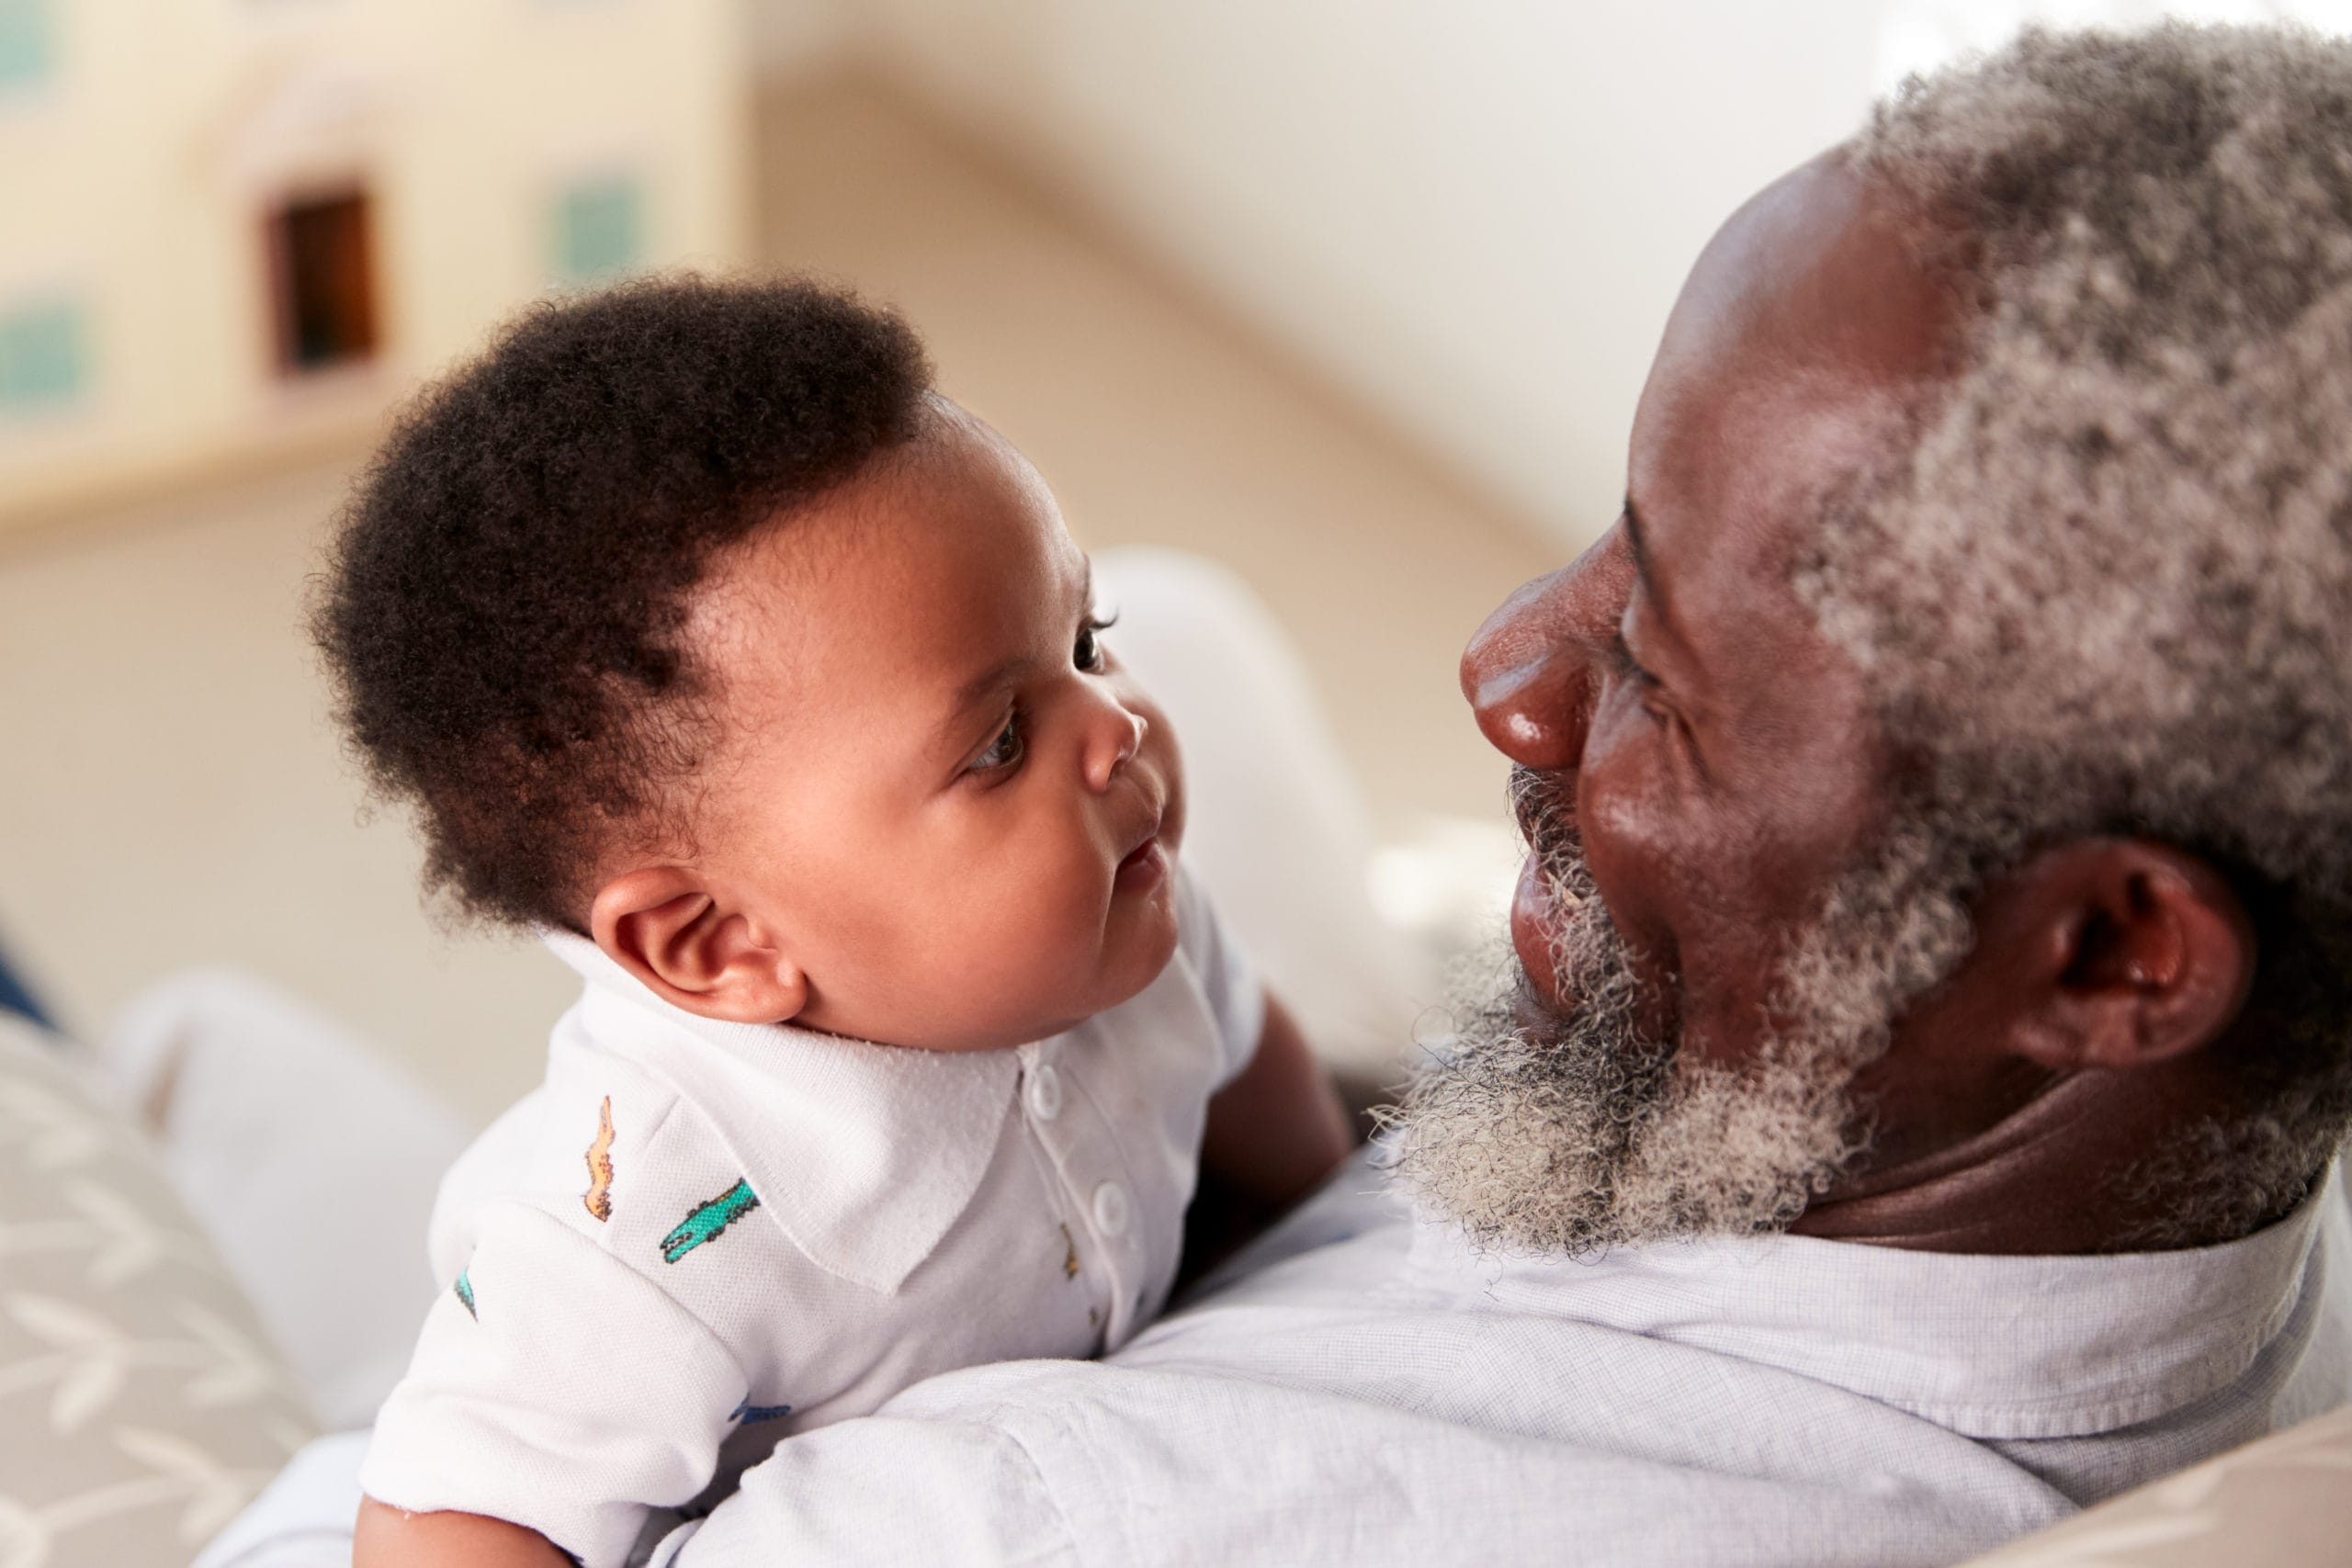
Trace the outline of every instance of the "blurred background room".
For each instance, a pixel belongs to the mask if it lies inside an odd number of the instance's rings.
[[[1041,466],[1087,546],[1167,545],[1214,558],[1261,596],[1299,649],[1366,803],[1374,905],[1414,952],[1413,990],[1499,906],[1511,859],[1499,759],[1480,742],[1453,686],[1462,641],[1510,587],[1570,558],[1615,515],[1626,423],[1678,283],[1714,225],[1758,185],[1855,128],[1877,91],[2027,19],[2145,21],[2162,6],[1904,0],[0,0],[0,933],[51,1010],[89,1032],[157,977],[196,964],[252,970],[352,1022],[477,1122],[537,1079],[545,1030],[577,982],[529,944],[447,930],[419,900],[414,850],[397,819],[368,818],[301,626],[305,582],[345,486],[401,397],[530,299],[651,269],[814,270],[903,308],[930,342],[946,390],[998,424]],[[2346,21],[2342,5],[2200,5],[2190,15]]]

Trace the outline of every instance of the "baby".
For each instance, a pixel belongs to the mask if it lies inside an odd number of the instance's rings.
[[[534,930],[586,983],[553,1032],[545,1083],[492,1126],[445,1179],[429,1244],[445,1292],[379,1422],[364,1473],[357,1562],[624,1562],[656,1511],[710,1503],[786,1434],[866,1412],[928,1374],[995,1359],[1096,1355],[1148,1323],[1170,1291],[1198,1162],[1270,1207],[1295,1199],[1346,1154],[1347,1124],[1329,1084],[1178,860],[1186,797],[1170,726],[1107,649],[1084,557],[1035,471],[986,424],[932,390],[921,345],[897,319],[812,285],[664,281],[536,311],[420,402],[388,442],[346,512],[317,620],[355,745],[380,788],[417,808],[433,883],[477,915]]]

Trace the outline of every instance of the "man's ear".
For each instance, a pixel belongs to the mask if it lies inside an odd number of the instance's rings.
[[[2170,846],[2144,840],[2107,838],[2078,840],[2043,852],[1988,889],[1976,912],[1979,976],[2009,993],[1995,1012],[2006,1022],[2009,1052],[2052,1070],[2132,1069],[2187,1056],[2214,1041],[2237,1016],[2251,988],[2256,959],[2255,931],[2241,900],[2212,865]]]
[[[721,904],[689,868],[673,865],[640,868],[615,877],[599,889],[591,907],[591,933],[599,947],[662,998],[703,1018],[739,1023],[777,1023],[796,1016],[808,1002],[807,978],[759,922]]]

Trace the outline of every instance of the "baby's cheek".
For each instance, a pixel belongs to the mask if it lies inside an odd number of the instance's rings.
[[[983,914],[981,940],[998,953],[998,961],[1007,972],[1029,976],[1031,987],[1042,993],[1059,992],[1066,998],[1070,987],[1083,985],[1099,962],[1103,936],[1104,894],[1082,865],[1037,854],[1030,858],[1024,877]]]

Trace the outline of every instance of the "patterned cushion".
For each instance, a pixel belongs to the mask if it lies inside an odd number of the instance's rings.
[[[11,1014],[0,1013],[0,1568],[186,1564],[313,1431],[302,1397],[239,1291],[164,1181],[138,1129],[93,1093],[67,1047]]]

